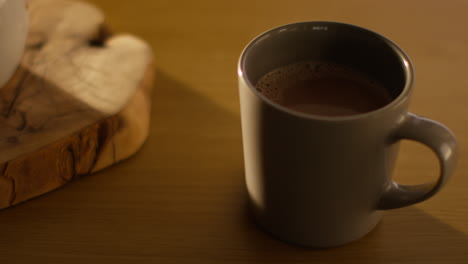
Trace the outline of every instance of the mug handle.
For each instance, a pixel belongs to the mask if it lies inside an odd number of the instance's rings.
[[[393,139],[398,140],[407,139],[420,142],[432,149],[437,156],[440,164],[440,175],[437,181],[430,183],[415,185],[401,185],[393,181],[384,192],[377,205],[377,210],[395,209],[421,202],[433,196],[441,189],[455,169],[457,161],[458,151],[457,143],[454,135],[447,127],[437,122],[408,113],[403,120],[398,126]]]

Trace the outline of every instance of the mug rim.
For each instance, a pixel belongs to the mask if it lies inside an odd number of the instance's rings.
[[[360,119],[376,115],[389,110],[400,104],[409,94],[414,80],[414,70],[411,61],[406,53],[394,42],[382,35],[374,31],[358,26],[352,24],[332,21],[304,21],[302,22],[295,22],[272,28],[260,34],[248,43],[242,52],[238,64],[238,77],[243,80],[254,94],[264,102],[280,111],[285,112],[288,114],[302,118],[313,120],[334,121],[343,121]],[[382,107],[368,112],[351,115],[335,116],[329,116],[308,114],[292,110],[279,104],[274,102],[258,91],[255,86],[244,73],[246,68],[246,59],[254,45],[260,40],[268,38],[268,35],[273,33],[286,30],[290,28],[308,24],[309,25],[316,23],[325,24],[331,24],[360,29],[374,35],[384,41],[397,55],[401,60],[401,65],[404,69],[405,77],[405,84],[398,96],[389,103]]]

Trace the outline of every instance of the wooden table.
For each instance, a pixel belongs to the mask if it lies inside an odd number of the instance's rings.
[[[123,163],[94,175],[80,179],[59,190],[18,206],[0,212],[0,263],[307,263],[468,263],[468,152],[468,33],[468,1],[334,1],[248,1],[92,0],[107,13],[109,22],[115,30],[135,33],[150,42],[155,52],[157,76],[154,92],[152,124],[148,141],[138,154]],[[278,25],[302,20],[334,20],[360,25],[382,33],[396,42],[407,51],[415,64],[417,79],[411,110],[444,123],[454,131],[460,143],[460,160],[457,173],[441,193],[427,202],[407,208],[386,212],[383,221],[374,231],[363,239],[345,246],[326,250],[313,250],[285,244],[260,231],[252,224],[246,210],[236,69],[238,56],[247,42],[261,32]],[[417,183],[435,178],[437,173],[436,159],[429,150],[415,143],[403,142],[395,177],[403,183]]]

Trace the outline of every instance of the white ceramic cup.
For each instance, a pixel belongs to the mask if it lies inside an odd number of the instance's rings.
[[[255,220],[266,231],[287,242],[314,247],[327,247],[341,245],[357,239],[370,232],[380,220],[383,210],[398,208],[421,202],[433,196],[440,190],[454,170],[457,159],[457,145],[454,135],[443,125],[407,112],[413,80],[413,71],[410,60],[398,46],[381,35],[356,26],[333,22],[315,22],[311,21],[286,25],[271,30],[259,36],[248,45],[241,57],[239,67],[239,82],[245,165],[246,182],[250,203]],[[332,117],[306,114],[294,111],[270,100],[254,87],[261,76],[279,67],[298,61],[333,61],[358,69],[379,80],[393,97],[393,102],[374,111],[356,115]],[[392,173],[398,148],[398,143],[402,138],[421,142],[433,150],[440,162],[440,176],[437,181],[415,185],[401,185],[392,180]]]
[[[4,86],[14,73],[20,63],[24,50],[28,28],[28,23],[27,0],[0,0],[0,87]]]

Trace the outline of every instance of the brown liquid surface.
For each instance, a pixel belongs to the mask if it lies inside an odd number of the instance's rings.
[[[308,114],[328,116],[348,116],[372,111],[382,107],[389,103],[392,99],[387,90],[376,81],[365,74],[346,66],[331,63],[317,62],[301,62],[276,69],[266,74],[257,82],[256,86],[257,90],[271,100],[281,105],[290,109]]]

